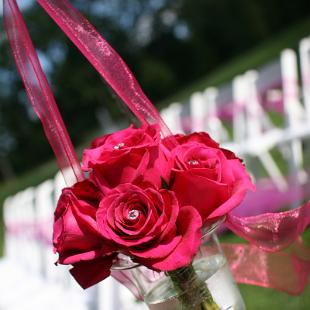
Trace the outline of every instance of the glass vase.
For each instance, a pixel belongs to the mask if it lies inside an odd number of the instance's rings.
[[[221,309],[240,310],[246,309],[244,303],[238,288],[230,271],[228,264],[217,237],[215,231],[220,223],[216,223],[204,230],[200,248],[190,265],[171,272],[155,272],[143,266],[137,266],[130,269],[130,276],[139,294],[143,299],[149,309],[154,310],[217,310]]]

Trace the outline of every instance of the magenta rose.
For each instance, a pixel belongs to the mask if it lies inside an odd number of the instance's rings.
[[[90,149],[85,150],[83,157],[83,169],[90,172],[90,178],[94,180],[105,194],[109,189],[124,183],[129,183],[138,184],[142,182],[147,182],[152,184],[158,188],[161,186],[162,178],[168,181],[173,161],[169,158],[165,149],[160,142],[160,138],[158,126],[144,126],[137,129],[132,126],[126,129],[95,139]]]
[[[110,269],[114,255],[113,253],[114,249],[110,242],[103,237],[97,229],[96,216],[96,212],[102,195],[91,181],[86,180],[75,184],[72,188],[65,188],[59,200],[55,211],[53,241],[54,249],[59,255],[58,263],[63,264],[72,264],[73,268],[70,271],[82,287],[86,288],[102,280],[110,275]]]
[[[180,206],[187,205],[191,205],[195,207],[202,217],[203,222],[223,216],[239,205],[248,189],[254,190],[254,187],[246,170],[240,159],[235,156],[232,152],[220,148],[218,144],[205,133],[194,133],[187,136],[179,135],[175,135],[179,145],[172,150],[172,155],[174,159],[174,168],[172,169],[170,189],[174,191],[179,202]]]
[[[131,184],[122,184],[109,192],[107,196],[102,199],[96,214],[98,229],[104,238],[111,240],[115,245],[119,251],[132,257],[135,261],[155,270],[173,270],[188,264],[196,253],[200,245],[201,229],[202,222],[199,214],[192,206],[184,206],[180,208],[177,200],[173,192],[164,189],[158,190],[154,188],[149,188],[143,189]]]

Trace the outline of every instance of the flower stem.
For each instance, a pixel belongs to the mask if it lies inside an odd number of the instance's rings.
[[[177,290],[179,300],[182,305],[182,309],[191,310],[220,310],[219,306],[215,302],[205,282],[199,278],[192,264],[188,265],[188,266],[180,268],[174,271],[167,272],[171,279],[175,289]]]

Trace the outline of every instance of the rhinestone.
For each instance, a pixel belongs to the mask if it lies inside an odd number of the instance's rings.
[[[139,215],[139,211],[134,209],[128,212],[128,219],[133,220],[137,219]]]
[[[118,150],[126,144],[122,143],[119,143],[113,147],[115,148],[113,149]]]
[[[200,163],[196,160],[190,160],[189,159],[188,164],[193,165],[197,165]]]

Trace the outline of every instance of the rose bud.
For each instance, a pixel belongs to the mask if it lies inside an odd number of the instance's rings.
[[[127,183],[132,183],[137,184],[143,182],[148,182],[159,188],[163,179],[168,180],[172,165],[172,161],[166,156],[165,149],[160,142],[160,138],[158,126],[153,125],[151,126],[144,126],[137,129],[132,126],[126,129],[95,139],[92,144],[91,148],[84,151],[83,160],[83,169],[90,172],[90,178],[93,179],[104,193],[120,184]]]
[[[244,197],[248,189],[256,190],[241,160],[235,156],[232,152],[220,148],[218,144],[205,133],[194,133],[187,136],[177,135],[175,137],[179,144],[171,151],[174,161],[171,177],[170,189],[174,191],[179,202],[180,206],[187,205],[191,205],[195,207],[202,217],[203,222],[210,221],[225,215],[240,204]]]

